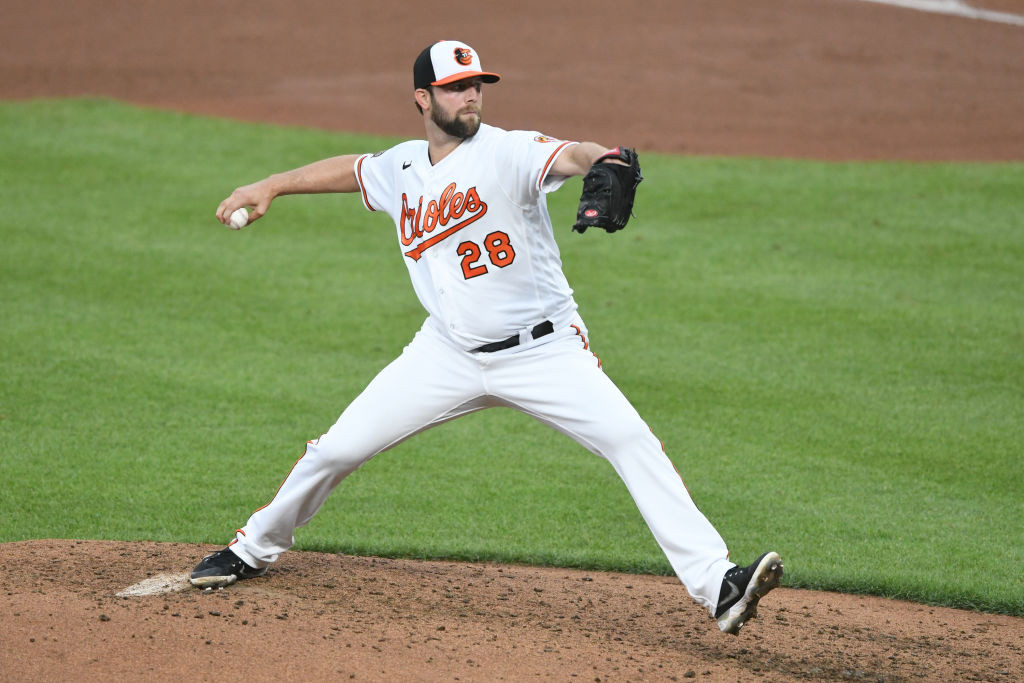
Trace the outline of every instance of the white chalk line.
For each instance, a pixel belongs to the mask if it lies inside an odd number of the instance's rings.
[[[188,589],[191,585],[188,574],[158,574],[133,585],[116,594],[117,597],[133,597],[159,595]]]
[[[1024,16],[1010,13],[975,8],[960,0],[858,0],[865,2],[871,2],[913,9],[921,11],[951,15],[974,19],[1014,25],[1024,26]]]

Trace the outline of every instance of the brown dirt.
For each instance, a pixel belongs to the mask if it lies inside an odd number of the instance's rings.
[[[271,0],[102,0],[59,3],[30,0],[6,0],[0,40],[0,98],[101,94],[144,104],[247,119],[408,136],[423,134],[411,100],[411,61],[420,48],[437,39],[462,37],[482,52],[485,67],[504,74],[502,85],[487,89],[486,118],[505,127],[539,129],[551,135],[672,152],[856,159],[1022,159],[1024,148],[1024,28],[847,0],[644,0],[642,8],[620,0],[490,0],[442,5],[395,0],[366,3],[296,0],[285,5]],[[989,7],[1024,14],[1021,0],[986,0]]]
[[[284,555],[269,575],[205,593],[191,588],[151,596],[117,597],[118,593],[147,578],[178,579],[210,546],[45,539],[0,545],[0,603],[4,615],[0,667],[8,680],[103,680],[128,678],[205,680],[222,677],[229,665],[233,679],[478,680],[747,680],[751,679],[958,680],[1024,680],[1024,627],[1019,619],[856,596],[778,589],[762,602],[761,614],[737,637],[722,635],[674,578],[511,566],[382,559],[294,552]]]
[[[409,96],[411,56],[431,40],[459,36],[482,51],[485,67],[504,73],[504,83],[487,91],[487,118],[496,124],[669,152],[849,159],[1020,160],[1024,149],[1024,28],[841,0],[654,0],[635,4],[603,0],[435,3],[379,0],[362,7],[331,1],[82,0],[72,3],[5,0],[0,33],[0,99],[99,94],[147,105],[253,120],[410,136],[421,133]],[[390,560],[295,552],[286,554],[268,576],[209,594],[190,589],[149,596],[117,597],[119,592],[150,577],[173,584],[211,547],[197,545],[47,540],[0,544],[0,671],[5,680],[240,678],[455,680],[747,680],[838,679],[871,680],[1024,680],[1024,620],[857,596],[777,589],[738,639],[721,634],[673,578],[503,566]],[[1024,2],[989,0],[977,5],[1024,15]]]

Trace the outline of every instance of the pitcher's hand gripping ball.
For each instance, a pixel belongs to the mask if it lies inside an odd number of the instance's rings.
[[[610,233],[620,230],[625,227],[631,215],[637,187],[643,179],[636,152],[629,147],[616,147],[597,159],[583,179],[583,187],[576,222],[573,226],[574,231],[582,233],[589,227],[601,228]],[[613,163],[617,160],[624,163]]]
[[[229,219],[229,226],[231,229],[238,230],[246,226],[249,221],[249,217],[248,210],[244,207],[234,210]]]

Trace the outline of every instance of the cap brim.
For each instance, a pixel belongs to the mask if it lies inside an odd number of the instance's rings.
[[[475,71],[466,71],[453,74],[443,79],[434,81],[430,84],[436,86],[449,84],[464,79],[476,77],[480,77],[483,82],[488,83],[495,83],[502,79],[500,75],[495,73]]]

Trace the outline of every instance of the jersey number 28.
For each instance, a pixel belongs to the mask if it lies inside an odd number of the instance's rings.
[[[511,264],[515,258],[515,253],[509,241],[509,236],[505,233],[498,230],[487,235],[483,241],[483,245],[487,252],[490,261],[494,266],[503,268]],[[471,278],[486,274],[488,270],[486,264],[477,264],[481,259],[482,253],[479,245],[471,241],[466,241],[459,244],[456,251],[462,258],[461,264],[465,279]]]

